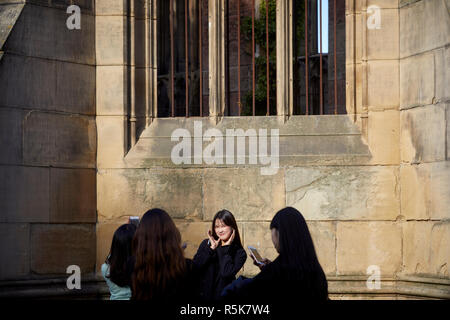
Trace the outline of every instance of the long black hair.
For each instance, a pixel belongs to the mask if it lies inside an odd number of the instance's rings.
[[[236,221],[232,213],[225,209],[218,212],[217,212],[212,221],[212,233],[213,237],[217,240],[219,238],[215,231],[215,223],[217,219],[221,220],[226,225],[233,228],[235,231],[235,237],[233,241],[233,244],[242,249],[242,245],[238,228]]]
[[[132,254],[132,241],[137,227],[133,224],[124,224],[115,231],[112,242],[110,252],[105,262],[109,265],[109,275],[108,277],[112,282],[121,287],[130,286],[131,284],[131,276],[127,270],[127,264]]]
[[[292,277],[300,278],[305,282],[306,288],[312,295],[321,298],[327,298],[328,294],[327,283],[325,274],[318,260],[311,235],[306,222],[301,213],[296,208],[288,207],[277,212],[269,227],[277,229],[279,236],[279,258],[282,264],[288,267]]]

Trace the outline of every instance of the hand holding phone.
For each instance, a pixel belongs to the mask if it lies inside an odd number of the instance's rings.
[[[264,264],[264,260],[260,255],[257,250],[257,249],[251,246],[248,246],[248,247],[250,254],[250,255],[257,265],[262,265]]]
[[[129,219],[128,223],[131,224],[133,224],[137,226],[139,225],[140,220],[139,216],[130,216]]]

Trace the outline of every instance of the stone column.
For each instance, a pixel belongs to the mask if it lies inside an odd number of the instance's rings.
[[[293,5],[292,0],[287,0],[285,1],[277,1],[276,8],[276,27],[277,59],[276,63],[277,77],[277,115],[283,118],[284,122],[293,112],[293,69],[292,58],[293,54],[292,39],[293,32],[292,9]]]
[[[209,79],[210,94],[209,107],[210,117],[217,123],[224,114],[225,106],[225,37],[224,33],[225,9],[225,5],[223,1],[211,1],[209,4],[209,56],[209,64],[210,68]]]

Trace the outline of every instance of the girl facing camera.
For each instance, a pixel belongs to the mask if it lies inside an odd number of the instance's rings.
[[[132,254],[132,240],[136,230],[136,226],[132,224],[124,224],[115,231],[112,242],[110,252],[104,264],[102,265],[101,270],[103,276],[109,288],[111,296],[110,295],[110,300],[129,300],[131,296],[131,278],[128,270],[127,265]]]
[[[222,210],[215,215],[212,222],[212,228],[208,232],[208,238],[202,241],[193,260],[195,265],[199,271],[201,280],[200,285],[200,292],[201,298],[205,301],[215,301],[220,299],[222,290],[235,279],[236,274],[243,266],[247,257],[246,253],[242,246],[238,228],[234,217],[232,213],[226,210]]]

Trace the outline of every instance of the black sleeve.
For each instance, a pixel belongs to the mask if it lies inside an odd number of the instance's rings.
[[[206,265],[209,261],[215,254],[215,250],[212,250],[208,244],[208,239],[204,239],[206,240],[203,240],[198,249],[198,250],[193,259],[193,262],[196,268],[201,268]]]
[[[243,266],[247,258],[247,255],[244,249],[240,248],[235,251],[235,254],[232,254],[232,249],[228,246],[221,246],[216,249],[219,260],[220,270],[220,276],[224,278],[230,277],[234,277]]]
[[[274,277],[273,268],[270,268],[268,264],[259,274],[258,274],[249,281],[242,282],[242,285],[236,285],[233,289],[228,292],[227,300],[237,302],[242,302],[242,301],[259,303],[263,301],[271,302],[272,293],[278,294],[274,290],[272,285]]]

